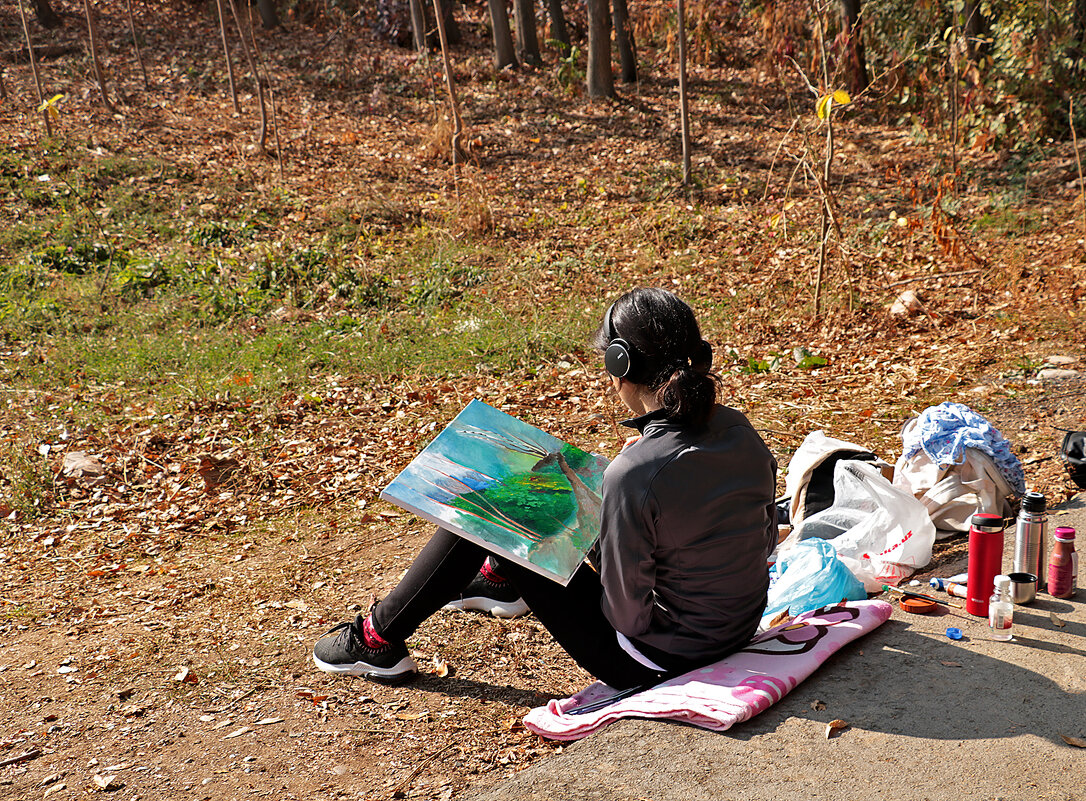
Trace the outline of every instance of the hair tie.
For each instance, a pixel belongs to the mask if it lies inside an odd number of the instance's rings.
[[[706,375],[711,371],[713,354],[711,345],[703,339],[696,348],[694,354],[687,359],[692,369],[701,374]]]
[[[690,357],[678,357],[672,364],[672,370],[681,370],[692,369],[693,367],[692,361]]]

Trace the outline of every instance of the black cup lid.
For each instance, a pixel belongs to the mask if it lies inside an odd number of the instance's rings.
[[[1033,513],[1043,513],[1046,509],[1046,500],[1044,495],[1038,492],[1030,491],[1025,494],[1022,501],[1022,510]]]

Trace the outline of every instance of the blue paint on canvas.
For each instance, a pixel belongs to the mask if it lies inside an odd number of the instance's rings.
[[[565,584],[598,536],[601,483],[606,460],[569,445],[535,427],[477,401],[472,401],[382,493],[384,498]]]

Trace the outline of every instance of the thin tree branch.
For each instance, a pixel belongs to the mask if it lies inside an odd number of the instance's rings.
[[[233,67],[229,49],[224,17],[223,12],[222,0],[216,0],[216,5],[218,16],[220,32],[227,69],[229,89],[235,113],[240,114],[241,112],[235,85]]]
[[[41,80],[31,37],[23,5],[23,0],[16,0],[27,45],[29,59],[34,77],[39,105],[41,108],[48,136],[52,137],[53,133],[49,109],[44,107],[45,103]]]
[[[444,73],[449,96],[453,127],[451,138],[451,156],[454,186],[456,197],[460,200],[459,177],[459,142],[463,127],[458,104],[448,47],[447,35],[440,0],[433,0],[443,60]]]

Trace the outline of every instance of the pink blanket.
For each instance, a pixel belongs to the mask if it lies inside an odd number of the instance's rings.
[[[546,706],[532,709],[524,719],[526,727],[548,739],[577,740],[622,717],[674,719],[719,732],[758,714],[780,700],[842,646],[883,624],[891,615],[892,605],[879,599],[849,602],[808,612],[755,637],[746,648],[704,668],[693,671],[599,709],[575,716],[568,711],[615,694],[615,690],[597,681],[570,698],[550,701]]]

